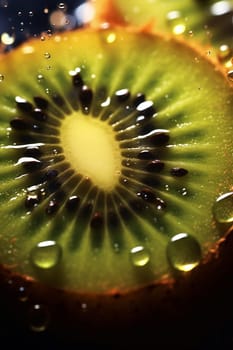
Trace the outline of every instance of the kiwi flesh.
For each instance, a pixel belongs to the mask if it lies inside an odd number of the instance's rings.
[[[108,325],[136,320],[149,311],[148,307],[161,307],[161,300],[171,290],[186,295],[188,282],[208,275],[208,266],[216,266],[215,258],[219,253],[220,242],[224,242],[231,228],[233,128],[232,118],[233,90],[219,67],[181,40],[164,37],[158,34],[118,28],[97,29],[85,29],[52,36],[48,41],[31,40],[15,50],[0,57],[0,68],[3,79],[0,84],[1,112],[0,137],[1,165],[0,169],[1,235],[0,259],[3,289],[7,290],[10,281],[15,280],[15,290],[25,284],[30,304],[40,300],[64,327],[63,315],[57,316],[57,305],[66,310],[67,327],[87,328],[91,324],[95,330],[105,330]],[[163,315],[177,313],[171,306],[171,297]],[[97,324],[99,316],[103,325]]]
[[[185,1],[179,0],[170,0],[166,1],[158,0],[131,0],[127,1],[121,0],[92,0],[91,2],[95,9],[95,16],[92,25],[104,22],[117,23],[128,25],[145,26],[147,25],[155,29],[163,32],[185,37],[189,41],[195,41],[204,44],[205,49],[211,48],[210,54],[219,58],[227,58],[227,63],[231,57],[233,45],[232,40],[232,32],[233,28],[232,24],[233,4],[231,0],[226,1],[206,0],[208,1],[192,0]]]

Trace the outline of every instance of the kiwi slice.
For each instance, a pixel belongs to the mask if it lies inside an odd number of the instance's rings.
[[[219,68],[196,50],[181,41],[150,33],[117,28],[98,29],[86,29],[54,35],[46,41],[32,40],[0,57],[0,115],[0,189],[1,237],[0,259],[6,282],[11,274],[27,285],[31,300],[44,300],[55,308],[62,295],[63,305],[69,305],[71,315],[69,321],[79,327],[74,321],[75,317],[86,318],[86,312],[80,316],[81,305],[87,305],[90,318],[97,328],[96,307],[101,304],[101,315],[109,320],[125,318],[124,310],[128,310],[126,320],[136,308],[138,316],[144,308],[140,301],[148,298],[148,286],[155,287],[155,293],[149,294],[154,303],[181,278],[189,279],[194,271],[204,271],[214,257],[232,224],[232,208],[233,128],[232,117],[233,95],[232,88]]]
[[[121,0],[104,0],[100,1],[92,0],[95,10],[95,19],[92,23],[108,21],[123,24],[127,24],[139,26],[143,26],[148,25],[156,30],[183,36],[187,39],[193,39],[206,45],[214,46],[216,53],[220,59],[225,58],[231,58],[232,54],[232,31],[233,27],[232,23],[233,3],[231,0],[226,1],[206,0],[207,1],[193,0],[184,1],[180,0],[170,0],[166,1],[154,0],[131,0],[127,1]]]

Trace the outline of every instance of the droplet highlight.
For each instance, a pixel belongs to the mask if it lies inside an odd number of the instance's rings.
[[[220,223],[232,223],[233,221],[233,192],[228,192],[230,193],[226,193],[218,197],[213,207],[213,212],[215,220]]]
[[[50,315],[49,316],[49,312],[46,306],[44,305],[38,304],[34,304],[29,311],[29,327],[32,331],[40,333],[41,332],[43,332],[48,328]]]
[[[130,252],[130,257],[132,262],[134,266],[138,267],[142,267],[148,264],[150,260],[150,255],[148,250],[142,246],[136,246],[132,248]]]
[[[31,260],[34,266],[41,269],[49,269],[53,268],[57,266],[61,260],[62,256],[62,250],[60,246],[55,241],[49,240],[47,241],[43,241],[39,243],[35,246],[31,252]]]
[[[167,257],[171,267],[178,271],[187,272],[194,268],[200,263],[202,255],[200,244],[198,242],[194,237],[186,233],[179,233],[171,238],[168,244],[167,249]]]

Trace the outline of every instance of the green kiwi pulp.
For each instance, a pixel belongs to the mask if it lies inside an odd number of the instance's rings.
[[[108,21],[119,22],[126,24],[144,26],[148,24],[157,30],[176,35],[181,35],[188,39],[193,39],[204,44],[216,47],[216,53],[221,61],[224,57],[228,63],[232,55],[232,33],[233,27],[232,23],[233,7],[233,2],[230,0],[226,1],[206,0],[208,1],[192,0],[185,1],[179,0],[170,0],[166,1],[154,0],[130,0],[126,2],[123,0],[92,0],[96,11],[95,15],[100,22]],[[210,54],[213,55],[213,48]]]
[[[109,28],[96,31],[88,29],[56,35],[44,41],[32,40],[0,58],[0,73],[4,77],[0,84],[0,141],[1,165],[0,169],[1,237],[0,259],[2,264],[13,272],[55,287],[80,293],[100,294],[133,290],[155,282],[173,280],[176,274],[188,272],[206,260],[209,252],[215,249],[231,224],[233,131],[232,114],[233,96],[232,89],[218,68],[196,51],[180,41],[164,38],[159,35]]]

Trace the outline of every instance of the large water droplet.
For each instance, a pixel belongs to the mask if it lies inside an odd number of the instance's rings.
[[[3,82],[4,80],[4,75],[2,74],[0,74],[0,82]]]
[[[233,222],[233,192],[228,192],[230,193],[226,193],[217,198],[216,202],[214,204],[213,209],[213,213],[216,220],[217,221],[220,223],[229,223]]]
[[[135,247],[131,249],[130,253],[130,257],[132,262],[134,266],[138,267],[142,267],[149,263],[150,257],[149,251],[145,248],[142,246],[135,246]]]
[[[31,260],[33,264],[37,267],[41,269],[49,269],[53,268],[57,266],[61,260],[62,254],[62,250],[60,246],[54,241],[50,240],[46,241],[43,241],[37,244],[33,249],[31,252]]]
[[[50,317],[48,310],[46,306],[40,304],[36,304],[32,306],[32,307],[29,311],[29,326],[32,331],[37,332],[42,332],[46,330],[48,326],[49,322],[49,315]]]
[[[201,248],[199,244],[195,238],[190,235],[186,233],[179,233],[171,238],[168,244],[167,249],[167,255],[169,262],[173,268],[177,270],[186,272],[191,270],[197,266],[200,262],[201,258]]]

